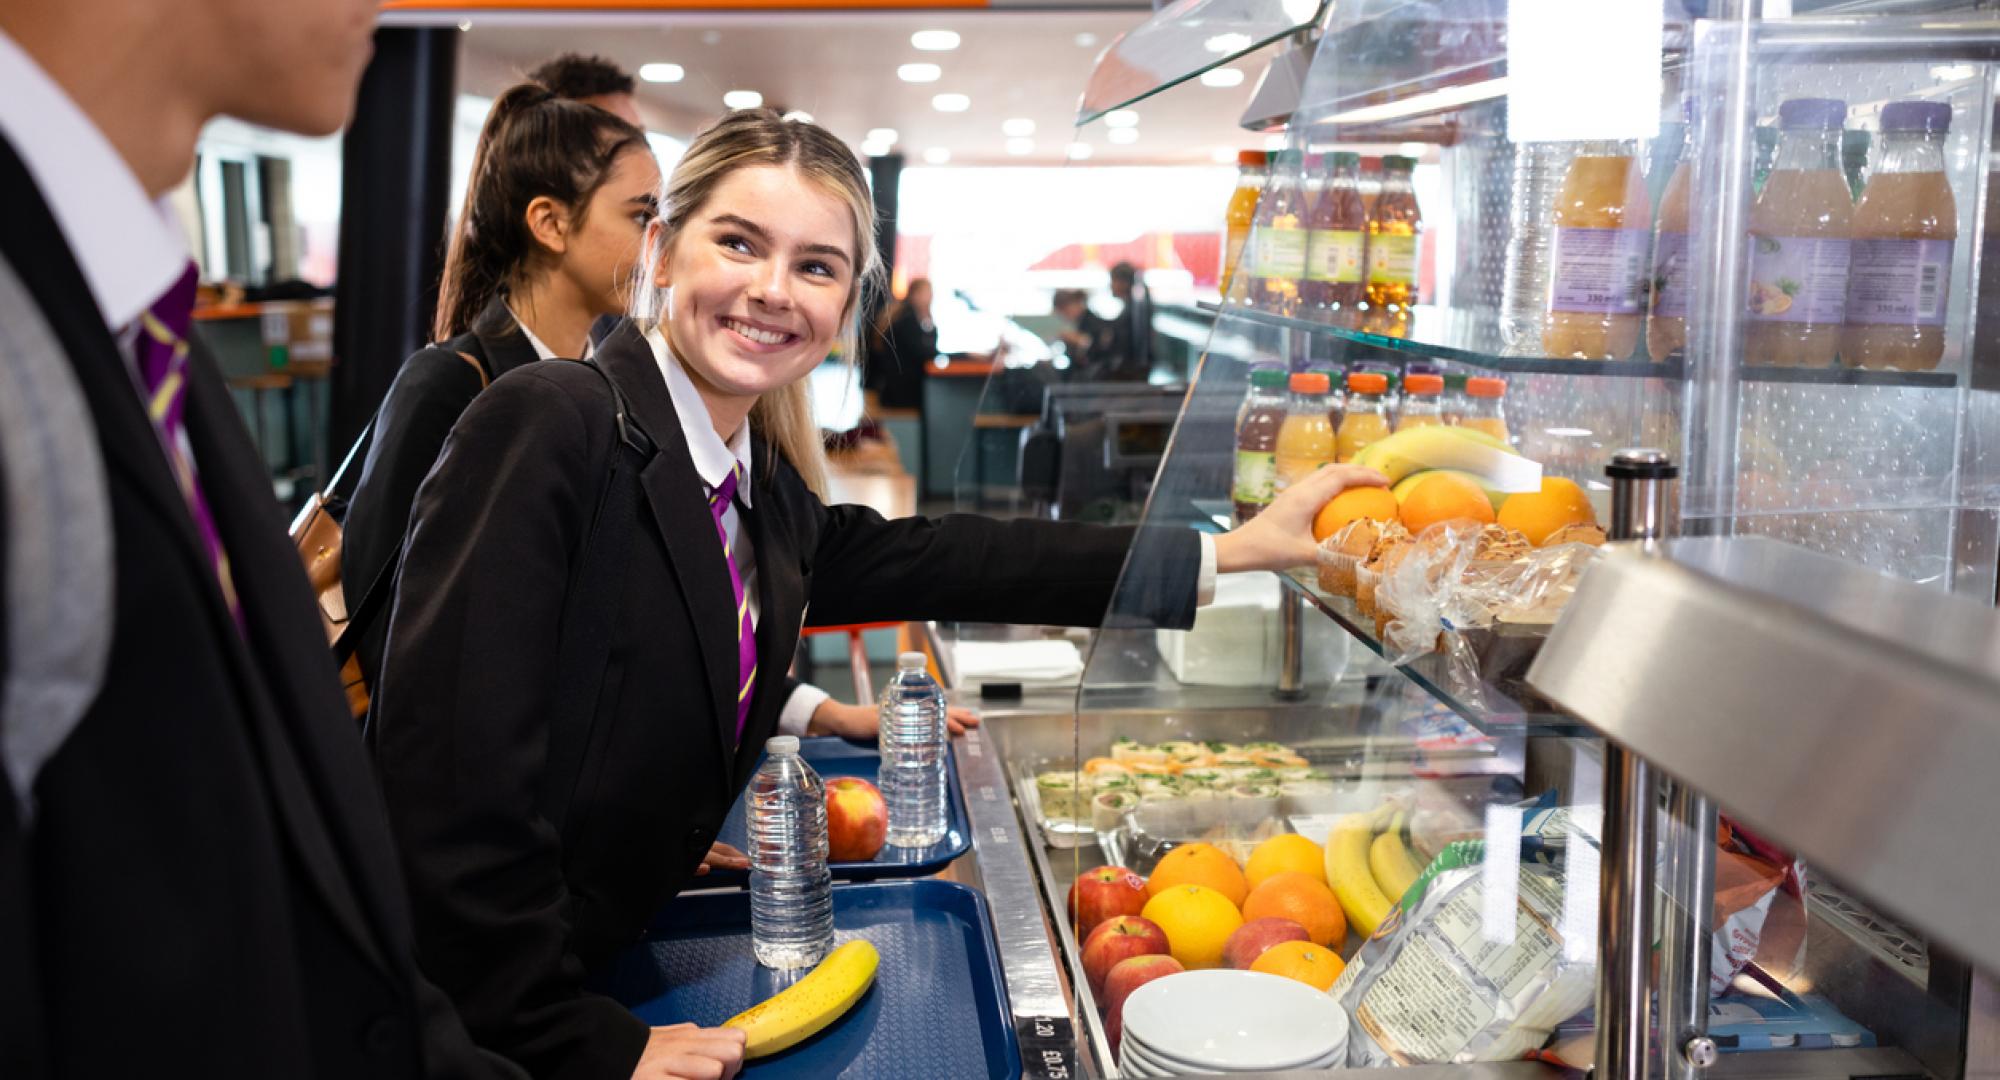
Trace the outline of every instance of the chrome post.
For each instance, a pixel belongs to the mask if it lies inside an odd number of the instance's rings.
[[[1667,892],[1674,902],[1664,908],[1666,923],[1661,932],[1661,1027],[1663,1040],[1674,1052],[1665,1054],[1669,1080],[1698,1080],[1714,1058],[1715,1046],[1706,1036],[1715,872],[1716,811],[1711,801],[1686,783],[1673,780],[1669,800],[1673,874]]]
[[[1604,789],[1598,931],[1599,977],[1596,1000],[1595,1076],[1622,1080],[1646,1076],[1649,1069],[1651,919],[1655,877],[1657,781],[1648,762],[1607,739],[1604,750]],[[1651,449],[1628,449],[1617,452],[1605,472],[1612,482],[1610,538],[1655,545],[1669,533],[1670,494],[1679,471],[1662,451]]]

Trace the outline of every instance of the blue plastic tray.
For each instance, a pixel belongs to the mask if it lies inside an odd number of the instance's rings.
[[[938,844],[918,849],[884,846],[872,860],[861,862],[832,862],[830,868],[835,881],[859,881],[933,875],[970,849],[970,831],[954,755],[947,754],[947,833]],[[880,755],[875,745],[828,736],[801,739],[800,754],[824,780],[843,776],[858,777],[879,785]],[[737,800],[721,829],[719,841],[747,851],[747,795]],[[748,871],[717,870],[690,880],[686,887],[697,889],[747,886]]]
[[[811,1039],[780,1054],[748,1063],[741,1076],[763,1080],[831,1077],[1014,1080],[1023,1071],[984,897],[952,881],[923,880],[841,885],[832,890],[837,942],[866,937],[882,957],[875,984],[850,1012]],[[791,981],[757,965],[750,950],[748,892],[713,892],[681,896],[664,909],[642,943],[619,957],[593,985],[654,1026],[690,1022],[712,1027],[777,992]]]

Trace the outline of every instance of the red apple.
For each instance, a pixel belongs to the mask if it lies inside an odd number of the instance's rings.
[[[1129,869],[1115,866],[1104,866],[1082,873],[1074,882],[1068,896],[1068,910],[1076,934],[1082,939],[1107,920],[1120,915],[1139,915],[1148,900],[1145,879]]]
[[[1185,967],[1168,955],[1146,955],[1125,959],[1112,968],[1105,980],[1105,997],[1102,1003],[1105,1013],[1108,1037],[1115,1054],[1122,1034],[1122,1008],[1127,998],[1139,987],[1153,980],[1185,971]]]
[[[1293,920],[1274,917],[1264,917],[1247,921],[1230,935],[1225,945],[1223,956],[1225,967],[1246,971],[1264,951],[1282,942],[1300,940],[1310,940],[1310,934],[1303,925]]]
[[[1137,956],[1169,953],[1169,943],[1164,930],[1155,923],[1135,915],[1119,915],[1101,923],[1084,942],[1081,955],[1086,978],[1094,993],[1101,994],[1105,986],[1105,978],[1111,969],[1124,960]]]
[[[826,782],[829,861],[853,862],[871,860],[880,850],[885,842],[888,817],[886,804],[878,788],[868,781],[854,777],[835,777]]]

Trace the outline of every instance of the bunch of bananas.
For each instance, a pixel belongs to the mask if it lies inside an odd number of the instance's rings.
[[[833,950],[803,979],[763,1002],[726,1021],[723,1026],[741,1029],[747,1034],[745,1057],[753,1059],[777,1053],[796,1045],[830,1025],[861,999],[873,982],[880,961],[877,949],[864,939],[847,942]]]
[[[1345,815],[1336,822],[1324,847],[1327,879],[1351,927],[1363,937],[1371,936],[1421,875],[1422,866],[1407,844],[1408,813],[1391,801],[1370,812]]]
[[[1508,493],[1540,491],[1541,465],[1518,454],[1507,443],[1476,429],[1436,424],[1405,428],[1364,448],[1354,457],[1353,464],[1382,471],[1393,488],[1414,480],[1422,473],[1437,470],[1459,472],[1481,485],[1497,505]]]

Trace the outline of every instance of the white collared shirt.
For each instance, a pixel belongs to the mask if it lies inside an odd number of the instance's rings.
[[[547,346],[529,327],[508,304],[507,310],[528,341],[539,360],[568,359],[572,358],[560,356]],[[595,342],[586,334],[585,345],[580,359],[588,359],[594,356]]]
[[[706,495],[711,495],[734,468],[742,471],[735,497],[722,515],[722,525],[743,584],[753,628],[760,622],[761,607],[756,585],[755,549],[743,531],[740,509],[752,509],[752,454],[747,421],[726,444],[715,430],[704,400],[656,325],[645,332],[670,393],[694,465]],[[804,735],[813,713],[831,695],[817,687],[802,684],[790,695],[781,711],[779,729],[783,734]],[[759,664],[778,662],[779,658],[759,658]]]

